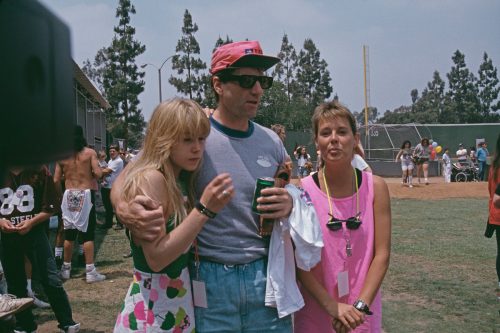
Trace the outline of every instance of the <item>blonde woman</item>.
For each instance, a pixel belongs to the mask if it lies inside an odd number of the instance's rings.
[[[199,201],[195,205],[193,191],[193,174],[198,170],[204,151],[205,140],[210,130],[209,121],[199,105],[191,100],[181,99],[175,99],[161,103],[155,110],[148,125],[142,151],[136,160],[127,167],[123,182],[121,196],[123,200],[130,201],[138,195],[146,196],[159,204],[163,212],[165,224],[153,242],[141,241],[132,231],[130,241],[134,266],[134,280],[127,293],[123,308],[116,321],[114,332],[178,332],[195,330],[194,315],[190,279],[188,269],[188,250],[205,223],[216,215],[232,198],[234,190],[230,176],[226,174],[220,174],[207,185]]]

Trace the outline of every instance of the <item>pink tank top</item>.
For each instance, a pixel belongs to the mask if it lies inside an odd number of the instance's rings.
[[[327,196],[318,188],[311,175],[301,180],[302,186],[308,193],[316,210],[319,221],[323,234],[324,245],[321,261],[313,271],[316,278],[336,301],[352,305],[358,298],[374,255],[374,230],[373,203],[374,199],[372,174],[368,172],[362,172],[362,185],[359,190],[359,208],[362,225],[356,230],[350,230],[342,223],[343,230],[331,231],[326,225],[329,218],[329,206]],[[305,306],[295,314],[294,327],[296,333],[322,332],[323,333],[334,332],[331,325],[332,319],[328,314],[302,286],[301,291],[305,301]],[[375,314],[365,317],[365,323],[352,332],[381,332],[381,298],[379,290],[369,309]],[[341,219],[347,219],[356,215],[356,193],[352,196],[339,199],[333,199],[333,205],[334,217]],[[348,271],[349,283],[349,294],[339,298],[338,291],[337,277],[340,271]],[[352,256],[346,257],[346,237],[351,239]]]

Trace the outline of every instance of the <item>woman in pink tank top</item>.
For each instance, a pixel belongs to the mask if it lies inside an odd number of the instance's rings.
[[[313,332],[346,332],[354,329],[354,332],[381,332],[382,316],[381,298],[379,290],[389,265],[391,229],[390,199],[387,186],[382,178],[353,168],[351,162],[355,148],[359,141],[355,120],[350,111],[336,100],[316,107],[313,117],[313,126],[316,144],[321,153],[323,166],[318,172],[305,178],[300,182],[309,195],[316,209],[324,240],[321,262],[309,272],[299,270],[298,275],[306,306],[295,314],[295,333]]]

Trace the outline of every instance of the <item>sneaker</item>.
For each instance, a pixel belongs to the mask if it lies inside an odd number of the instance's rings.
[[[41,308],[49,308],[51,307],[49,303],[43,301],[37,298],[35,294],[28,294],[29,297],[33,298],[33,303],[36,307]]]
[[[16,329],[12,332],[17,333],[34,333],[38,332],[36,330],[32,331],[20,330],[16,330]]]
[[[17,298],[13,295],[8,294],[4,294],[0,296],[0,319],[4,318],[12,314],[14,314],[27,308],[33,304],[33,298]]]
[[[409,188],[413,188],[413,185],[411,184],[409,184]]]
[[[68,333],[78,333],[80,330],[80,323],[76,323],[76,324],[69,326],[65,327],[61,332]]]
[[[425,180],[425,185],[429,185],[429,182],[427,178]]]
[[[70,279],[71,265],[67,265],[63,263],[63,264],[60,271],[60,276],[62,280],[66,280]]]
[[[97,271],[95,268],[91,271],[86,273],[86,282],[89,283],[93,283],[102,281],[106,279],[106,276],[97,272]]]

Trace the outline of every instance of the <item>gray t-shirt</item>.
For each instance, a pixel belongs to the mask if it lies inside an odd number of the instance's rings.
[[[233,198],[224,209],[219,212],[215,218],[208,221],[198,236],[199,255],[208,260],[225,264],[245,264],[266,256],[269,243],[258,234],[258,215],[252,212],[251,207],[256,180],[262,177],[274,177],[279,165],[284,163],[287,153],[279,137],[271,130],[249,121],[249,128],[247,132],[235,131],[223,126],[210,117],[212,128],[207,140],[203,161],[196,187],[197,196],[200,197],[203,190],[212,179],[219,174],[226,172],[231,175],[235,189]]]

